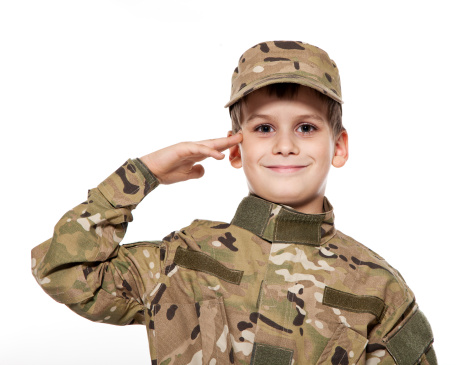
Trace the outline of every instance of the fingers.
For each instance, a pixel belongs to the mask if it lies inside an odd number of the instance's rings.
[[[196,165],[195,164],[189,172],[187,177],[189,178],[187,179],[196,179],[201,178],[204,174],[205,171],[203,166],[199,164]]]
[[[219,160],[224,159],[225,155],[217,150],[206,145],[197,143],[195,143],[190,145],[190,151],[193,156],[202,155],[205,157],[203,158],[212,157],[216,159]]]
[[[242,134],[243,133],[239,132],[229,137],[224,137],[215,139],[211,139],[198,142],[196,143],[201,144],[207,146],[219,151],[223,151],[242,142],[243,138]]]

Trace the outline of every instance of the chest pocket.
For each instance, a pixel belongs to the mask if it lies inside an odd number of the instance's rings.
[[[181,304],[162,304],[159,309],[154,315],[153,343],[156,349],[158,364],[214,364],[231,364],[231,357],[233,353],[229,337],[229,331],[222,297],[195,303]]]
[[[365,358],[365,348],[368,342],[368,340],[360,334],[342,324],[340,324],[327,344],[316,365],[350,365],[357,364],[360,358]]]

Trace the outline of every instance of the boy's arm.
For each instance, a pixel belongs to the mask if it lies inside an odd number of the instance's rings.
[[[32,264],[33,274],[40,285],[53,299],[68,306],[81,315],[91,320],[123,325],[140,319],[139,312],[142,308],[142,297],[143,288],[139,267],[135,265],[127,250],[119,245],[125,233],[128,222],[132,221],[132,211],[141,200],[158,185],[158,181],[140,160],[129,160],[97,187],[89,191],[87,200],[66,213],[55,226],[53,237],[32,250]]]
[[[161,256],[148,250],[159,250],[155,244],[148,248],[134,247],[129,249],[118,245],[125,233],[128,222],[132,221],[132,211],[142,199],[160,183],[167,184],[201,177],[204,173],[202,166],[193,164],[208,157],[223,158],[221,151],[242,141],[240,136],[197,142],[185,142],[165,148],[143,157],[145,164],[139,159],[129,160],[96,188],[89,191],[88,199],[65,214],[55,227],[53,237],[32,250],[32,271],[37,281],[44,290],[57,301],[65,304],[81,315],[92,320],[122,325],[141,321],[145,291],[145,284],[143,262],[140,258],[148,255]],[[158,258],[153,265],[160,265]],[[158,266],[153,270],[160,270]]]

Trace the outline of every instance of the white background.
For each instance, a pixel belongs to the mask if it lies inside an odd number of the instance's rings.
[[[331,172],[327,194],[335,209],[337,227],[385,257],[405,278],[434,329],[436,353],[441,364],[464,364],[463,354],[469,352],[469,311],[470,223],[469,160],[471,59],[469,41],[471,29],[464,1],[405,1],[156,1],[47,0],[39,1],[9,0],[0,4],[0,52],[1,190],[2,202],[1,217],[0,364],[150,364],[145,328],[140,326],[118,327],[88,322],[48,297],[36,283],[30,272],[30,249],[50,237],[55,224],[66,211],[86,199],[87,189],[94,187],[125,161],[180,141],[223,137],[230,128],[228,110],[222,107],[229,99],[231,76],[241,54],[256,43],[269,40],[302,40],[325,49],[340,68],[344,101],[344,123],[350,135],[350,159],[345,167]],[[206,174],[202,179],[158,188],[136,210],[124,242],[158,239],[199,219],[230,221],[239,202],[248,192],[243,172],[230,167],[227,157],[222,161],[205,161]]]

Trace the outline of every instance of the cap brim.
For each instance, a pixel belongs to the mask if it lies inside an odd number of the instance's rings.
[[[289,74],[283,73],[285,74],[275,74],[259,80],[246,86],[237,92],[224,107],[225,108],[230,106],[236,102],[243,97],[256,90],[268,85],[278,83],[295,83],[306,86],[312,88],[333,99],[341,104],[343,104],[342,100],[333,90],[328,88],[320,82],[317,82],[311,78],[306,77],[302,75],[289,73]]]

